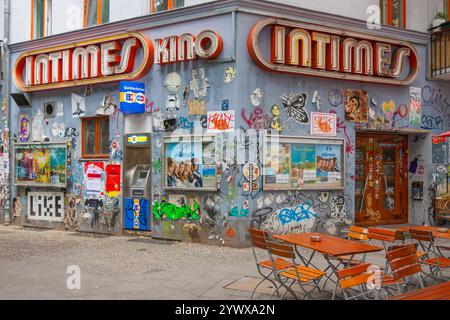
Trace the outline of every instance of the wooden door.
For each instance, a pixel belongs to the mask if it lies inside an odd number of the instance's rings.
[[[397,224],[408,223],[408,182],[407,159],[407,137],[399,135],[367,134],[358,134],[356,144],[355,167],[355,202],[356,224],[362,226]]]

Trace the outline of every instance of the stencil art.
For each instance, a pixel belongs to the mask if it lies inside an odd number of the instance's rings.
[[[308,96],[307,93],[296,93],[291,95],[283,94],[280,98],[282,103],[285,108],[286,114],[288,118],[292,118],[298,122],[305,124],[309,123],[309,117],[306,111],[304,110],[306,105]]]

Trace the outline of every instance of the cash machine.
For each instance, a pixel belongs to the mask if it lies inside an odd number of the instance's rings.
[[[151,160],[150,135],[146,133],[141,134],[126,134],[124,137],[124,176],[124,228],[128,230],[141,231],[150,231],[150,210],[151,188]]]

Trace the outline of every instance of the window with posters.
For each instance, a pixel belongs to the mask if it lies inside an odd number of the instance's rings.
[[[263,186],[264,190],[340,190],[344,189],[344,180],[345,175],[344,168],[344,140],[337,138],[323,138],[293,137],[270,135],[265,135],[264,140],[263,177]]]
[[[205,136],[175,136],[165,137],[163,149],[164,159],[162,182],[165,189],[184,190],[214,191],[218,189],[218,183],[217,176],[218,154],[216,151],[216,135],[207,135]]]

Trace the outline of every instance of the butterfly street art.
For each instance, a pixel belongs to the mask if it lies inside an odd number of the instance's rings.
[[[291,95],[283,94],[280,98],[282,103],[285,108],[286,114],[288,118],[292,118],[300,123],[307,124],[309,123],[309,117],[305,109],[308,97],[307,93],[296,93]]]
[[[312,112],[311,115],[311,135],[329,136],[336,137],[337,119],[336,114],[332,113],[328,113]]]

